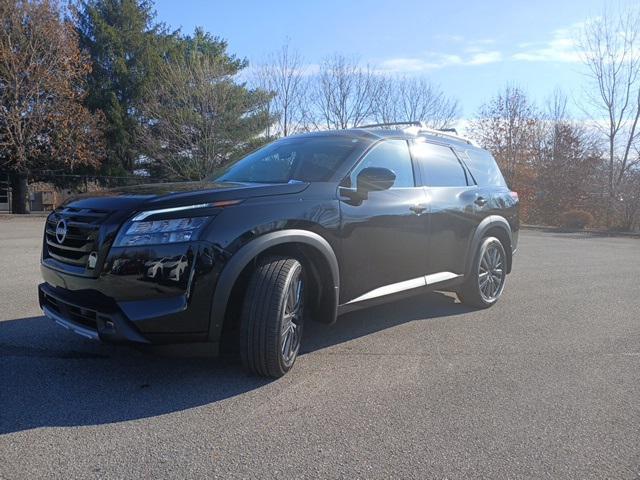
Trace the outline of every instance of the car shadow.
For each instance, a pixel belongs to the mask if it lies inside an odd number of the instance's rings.
[[[438,292],[432,292],[426,294],[383,304],[342,315],[334,325],[326,325],[314,322],[305,325],[304,341],[301,347],[303,354],[342,343],[383,330],[413,321],[457,315],[469,312],[472,310],[456,301],[455,295]]]
[[[76,426],[105,424],[156,416],[216,402],[263,387],[272,381],[244,373],[238,361],[232,358],[190,358],[161,356],[125,346],[102,344],[84,339],[63,330],[44,317],[32,317],[0,322],[0,434],[50,426]],[[302,347],[303,354],[308,353],[412,321],[459,314],[469,311],[445,294],[434,293],[345,315],[333,326],[311,323],[307,327]]]

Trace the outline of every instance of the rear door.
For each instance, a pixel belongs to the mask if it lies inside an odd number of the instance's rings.
[[[427,142],[422,138],[418,138],[411,143],[412,155],[418,166],[429,206],[429,247],[424,253],[427,258],[427,274],[436,279],[446,279],[454,275],[463,275],[465,271],[465,264],[468,247],[475,229],[479,222],[478,208],[482,202],[478,194],[478,189],[472,177],[451,148],[445,144]]]
[[[383,167],[392,170],[396,176],[395,184],[388,190],[370,192],[367,199],[359,202],[343,196],[340,201],[342,254],[341,265],[341,303],[346,303],[355,299],[366,300],[423,286],[427,263],[424,253],[427,247],[428,220],[425,191],[418,185],[407,141],[403,139],[388,139],[378,143],[369,150],[342,183],[344,187],[355,188],[357,175],[363,169],[369,167]]]

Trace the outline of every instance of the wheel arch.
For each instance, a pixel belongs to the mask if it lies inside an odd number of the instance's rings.
[[[323,323],[332,323],[336,321],[339,293],[339,268],[336,256],[328,241],[315,232],[295,229],[289,229],[269,233],[256,238],[241,248],[233,255],[220,273],[213,296],[209,327],[209,341],[219,341],[229,310],[229,304],[235,300],[245,278],[251,270],[256,259],[266,254],[290,256],[297,258],[310,273],[311,285],[319,293],[310,314],[314,319]]]
[[[507,273],[511,273],[513,250],[513,237],[511,228],[509,223],[504,217],[497,215],[491,215],[482,220],[475,231],[470,244],[465,267],[465,277],[470,272],[472,263],[475,257],[475,254],[482,239],[488,236],[494,236],[500,240],[505,250],[507,258]]]

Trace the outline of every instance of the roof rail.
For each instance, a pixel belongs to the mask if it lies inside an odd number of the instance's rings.
[[[457,132],[454,128],[438,129],[431,128],[426,126],[425,122],[415,121],[406,121],[402,122],[392,122],[369,124],[356,127],[361,129],[382,127],[403,126],[408,127],[404,130],[412,131],[417,134],[422,133],[427,133],[435,136],[439,136],[453,139],[465,142],[471,145],[474,145],[471,140],[457,134]]]
[[[403,121],[401,122],[393,122],[379,123],[363,125],[360,125],[356,127],[361,129],[381,127],[396,126],[416,126],[421,127],[423,122],[415,121]]]
[[[470,139],[458,135],[456,129],[435,129],[427,127],[423,125],[420,129],[418,133],[428,133],[434,135],[457,140],[462,141],[470,145],[474,145]]]

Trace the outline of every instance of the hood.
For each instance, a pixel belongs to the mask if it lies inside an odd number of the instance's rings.
[[[300,182],[283,184],[218,183],[214,182],[201,181],[197,182],[184,182],[149,184],[117,188],[99,192],[94,192],[80,195],[70,198],[64,205],[65,207],[98,209],[103,210],[144,210],[171,207],[210,202],[299,193],[305,190],[310,184]]]

